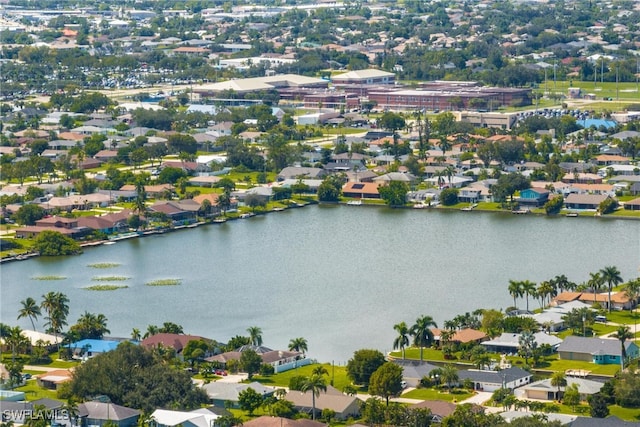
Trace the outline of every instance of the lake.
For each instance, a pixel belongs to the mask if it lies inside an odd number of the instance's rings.
[[[640,221],[586,218],[546,217],[477,212],[406,210],[361,206],[312,206],[275,213],[86,249],[81,256],[43,258],[1,265],[0,321],[30,329],[29,319],[16,320],[20,300],[30,296],[38,300],[49,291],[62,291],[70,298],[70,325],[85,311],[106,315],[111,335],[128,337],[134,327],[144,332],[149,324],[161,325],[165,320],[183,325],[185,332],[224,341],[235,335],[246,335],[247,327],[260,326],[265,346],[285,350],[291,338],[307,338],[310,357],[343,365],[358,348],[373,348],[389,352],[395,335],[392,325],[404,321],[411,325],[419,315],[432,315],[439,325],[456,315],[479,308],[503,309],[514,303],[507,290],[509,279],[539,282],[561,274],[578,283],[588,280],[589,274],[609,265],[617,266],[625,280],[638,276],[640,261]],[[129,287],[113,291],[93,291],[82,288],[108,282]],[[179,286],[145,286],[152,280],[180,278]],[[107,276],[121,276],[129,279],[113,282],[91,280]],[[93,263],[113,263],[119,265],[106,269],[91,268]],[[33,280],[38,276],[65,276],[65,280]],[[530,307],[538,307],[538,302],[530,301]]]

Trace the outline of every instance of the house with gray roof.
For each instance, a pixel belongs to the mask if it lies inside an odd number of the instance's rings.
[[[421,362],[416,360],[396,359],[392,362],[403,368],[403,378],[409,387],[417,387],[419,384],[422,378],[429,376],[430,372],[439,367],[425,362]]]
[[[283,181],[289,179],[297,179],[301,177],[309,179],[321,179],[326,175],[326,171],[322,168],[310,167],[290,167],[292,166],[283,168],[277,176],[277,181]]]
[[[173,427],[177,426],[186,427],[210,427],[215,424],[215,420],[220,416],[206,408],[202,408],[189,412],[158,409],[153,412],[150,418],[157,427]]]
[[[325,409],[329,409],[334,411],[337,419],[344,420],[350,417],[357,417],[360,411],[360,406],[359,399],[355,396],[351,396],[344,394],[340,391],[329,385],[326,390],[315,397],[315,408],[318,414]],[[293,403],[294,407],[302,412],[311,413],[313,409],[313,398],[312,393],[306,393],[296,390],[292,390],[287,392],[285,399]]]
[[[628,421],[624,421],[620,419],[615,416],[610,416],[606,418],[577,417],[571,424],[571,427],[638,427],[640,423],[636,422]]]
[[[602,381],[589,380],[584,378],[572,377],[566,376],[567,385],[558,387],[551,384],[551,379],[549,378],[531,383],[522,388],[525,397],[529,399],[546,400],[552,401],[561,399],[566,389],[576,383],[582,400],[585,402],[588,396],[598,393],[604,384]]]
[[[493,352],[509,354],[509,353],[516,354],[520,346],[519,341],[521,334],[513,333],[502,333],[500,336],[488,341],[485,341],[479,344],[483,346],[489,351]],[[549,345],[555,349],[563,341],[554,335],[550,335],[544,332],[538,332],[534,334],[534,339],[538,346],[545,344]]]
[[[206,392],[212,403],[216,405],[224,406],[224,402],[228,402],[237,407],[240,393],[250,388],[257,392],[260,395],[265,396],[269,396],[274,393],[275,389],[270,387],[266,387],[256,381],[248,384],[244,383],[236,383],[220,382],[218,381],[203,385],[202,389]]]
[[[474,385],[474,390],[478,390],[492,392],[501,388],[508,388],[512,390],[530,383],[533,376],[532,374],[518,367],[512,367],[499,371],[476,370],[472,369],[459,371],[459,381],[462,382],[468,379],[472,381]]]
[[[573,336],[569,336],[558,346],[558,353],[561,360],[578,360],[590,362],[597,364],[621,364],[622,354],[622,348],[619,340],[615,339],[597,338],[592,338]],[[625,341],[625,347],[627,358],[634,359],[639,356],[639,349],[636,343],[632,341]]]
[[[102,426],[106,424],[115,425],[119,427],[132,427],[137,426],[139,417],[141,413],[140,411],[111,403],[94,401],[78,404],[78,413],[81,419],[81,424],[83,427],[92,426]]]

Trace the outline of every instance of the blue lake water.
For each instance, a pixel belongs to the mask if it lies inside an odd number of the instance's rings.
[[[564,273],[571,281],[584,282],[590,273],[612,264],[618,267],[625,280],[638,276],[640,261],[640,221],[585,218],[554,218],[474,212],[447,212],[423,210],[396,210],[358,206],[314,206],[213,225],[87,249],[82,256],[34,259],[0,266],[0,321],[30,328],[28,319],[16,320],[20,300],[30,296],[39,301],[47,291],[62,291],[70,297],[70,325],[85,311],[106,314],[112,335],[129,336],[133,327],[144,331],[148,325],[171,321],[182,325],[186,332],[225,341],[236,334],[245,335],[247,327],[258,326],[263,330],[264,344],[275,349],[286,348],[290,338],[306,337],[311,358],[344,364],[355,350],[366,347],[389,351],[394,337],[393,325],[403,320],[410,325],[420,315],[429,314],[440,324],[458,314],[481,307],[501,309],[514,303],[507,291],[508,279],[542,281]],[[116,283],[129,286],[115,291],[91,291],[82,288],[103,283],[91,279],[101,276],[124,276],[130,279]],[[144,286],[153,279],[181,278],[181,285],[161,287]],[[118,267],[95,270],[89,263],[116,262]],[[67,277],[59,281],[32,280],[32,276],[57,275]]]

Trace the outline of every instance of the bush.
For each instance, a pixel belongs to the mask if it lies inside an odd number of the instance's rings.
[[[458,189],[452,188],[447,188],[441,191],[440,197],[441,203],[445,206],[449,206],[454,205],[458,203]]]
[[[292,390],[296,390],[301,391],[304,383],[306,382],[307,378],[304,376],[294,376],[290,379],[289,384],[289,389]]]
[[[564,200],[563,196],[559,195],[551,199],[544,204],[544,208],[547,215],[558,214],[561,210],[563,206],[564,202]]]
[[[273,366],[269,364],[263,363],[260,367],[260,368],[259,372],[261,376],[269,376],[274,374],[275,372],[275,370]]]
[[[606,199],[600,203],[598,210],[601,214],[608,214],[612,213],[616,210],[618,206],[618,202],[616,200],[609,198]]]

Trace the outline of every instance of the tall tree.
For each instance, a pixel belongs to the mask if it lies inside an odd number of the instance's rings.
[[[441,379],[447,386],[450,393],[452,391],[453,385],[457,383],[459,379],[459,375],[457,370],[454,365],[449,363],[444,365],[441,369]]]
[[[528,280],[526,280],[521,282],[522,286],[522,290],[526,298],[526,310],[529,311],[529,296],[535,295],[536,291],[536,285],[535,283]]]
[[[389,405],[389,397],[397,395],[402,391],[402,388],[403,369],[398,365],[391,362],[386,362],[373,373],[370,380],[369,389],[370,394],[384,398],[388,407]]]
[[[262,332],[261,328],[256,326],[252,326],[247,329],[247,331],[249,334],[252,345],[257,346],[261,346],[263,341],[262,340]]]
[[[559,400],[560,396],[561,387],[565,387],[567,385],[567,381],[564,372],[560,371],[555,371],[551,377],[551,385],[558,388],[557,389],[556,399]]]
[[[409,344],[409,329],[406,323],[404,321],[400,323],[395,325],[394,324],[394,329],[398,334],[393,343],[393,350],[401,349],[403,361],[405,358],[405,349]]]
[[[41,310],[34,298],[29,297],[24,300],[20,302],[21,306],[17,319],[20,319],[24,317],[28,317],[31,322],[33,329],[36,330],[35,325],[35,321],[41,314]]]
[[[517,307],[516,299],[523,296],[522,283],[522,282],[514,280],[509,280],[509,284],[508,289],[509,293],[513,298],[514,303],[514,307]]]
[[[69,312],[69,300],[66,295],[60,292],[53,292],[53,291],[43,295],[43,300],[40,307],[45,310],[47,314],[45,318],[47,321],[46,325],[48,326],[50,331],[57,337],[58,334],[62,332],[62,328],[67,324],[66,320]]]
[[[434,339],[431,327],[437,327],[436,323],[431,316],[425,315],[418,318],[415,324],[410,328],[410,333],[414,338],[414,344],[420,348],[420,361],[423,361],[423,348],[432,344]]]
[[[303,384],[301,390],[304,394],[309,391],[312,393],[312,419],[315,420],[316,407],[315,405],[316,397],[320,397],[319,396],[322,391],[326,392],[327,388],[326,384],[325,379],[322,375],[312,374]]]
[[[612,310],[611,299],[611,292],[613,287],[623,282],[623,280],[617,267],[613,266],[607,266],[600,270],[600,273],[604,282],[607,283],[608,289],[608,310],[610,314]]]
[[[307,350],[308,352],[308,346],[307,341],[306,339],[302,337],[298,337],[298,338],[291,339],[289,343],[289,347],[288,347],[290,351],[293,351],[302,352],[304,356]]]
[[[624,369],[624,364],[627,357],[626,347],[625,345],[626,341],[634,339],[634,334],[630,330],[630,328],[626,325],[620,325],[612,336],[620,341],[621,345],[621,368]]]

